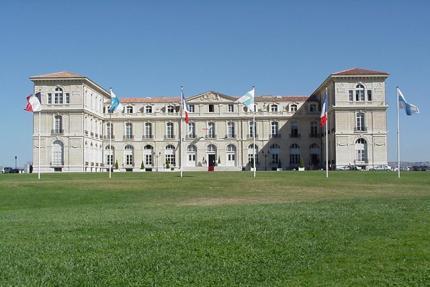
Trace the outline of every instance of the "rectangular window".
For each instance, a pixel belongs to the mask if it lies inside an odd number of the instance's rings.
[[[146,154],[145,157],[145,165],[150,166],[153,164],[152,161],[152,154]]]
[[[349,90],[349,101],[352,102],[354,97],[353,96],[353,90]]]
[[[208,108],[209,112],[213,113],[214,111],[214,105],[213,104],[209,104]]]
[[[191,113],[194,113],[195,112],[195,108],[194,104],[189,104],[187,108],[189,109],[187,110]]]
[[[48,101],[47,99],[48,104],[52,104],[52,94],[50,93],[48,93]]]
[[[367,90],[367,99],[368,101],[372,101],[372,90]]]
[[[228,107],[228,112],[234,112],[234,105],[233,104],[229,104]]]
[[[107,158],[107,165],[111,166],[112,164],[113,166],[113,155],[109,155],[108,153]]]
[[[316,112],[317,111],[317,107],[316,104],[310,104],[309,107],[309,111],[312,112]]]
[[[70,102],[70,94],[68,93],[66,93],[66,97],[65,100],[66,104],[69,104]]]

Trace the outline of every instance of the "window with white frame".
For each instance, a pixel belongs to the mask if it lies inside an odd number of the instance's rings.
[[[276,104],[272,104],[271,107],[271,112],[278,112],[278,105]]]
[[[226,158],[227,156],[226,164],[229,166],[233,166],[235,165],[236,157],[236,146],[232,144],[228,144],[226,150]]]
[[[106,125],[107,137],[109,138],[113,138],[113,124],[111,123],[107,123]]]
[[[290,165],[296,166],[297,165],[300,163],[300,149],[299,145],[294,143],[294,144],[291,145],[289,150],[290,152]]]
[[[296,112],[298,108],[297,104],[291,104],[290,107],[290,112]]]
[[[230,138],[235,138],[235,123],[231,121],[227,123],[227,137]]]
[[[148,122],[147,121],[144,125],[144,138],[151,138],[153,137],[152,132],[152,123]]]
[[[133,128],[132,123],[126,123],[125,126],[125,138],[128,139],[132,139],[133,137]]]
[[[55,166],[58,166],[63,165],[64,161],[64,146],[62,142],[58,140],[57,140],[53,142],[52,149],[52,153],[51,164]]]
[[[114,147],[110,146],[106,146],[105,151],[106,156],[106,160],[105,162],[107,166],[112,167],[112,166],[114,163]]]
[[[126,145],[124,151],[124,153],[125,165],[130,166],[132,166],[134,163],[133,157],[134,149],[132,145]]]
[[[365,139],[361,138],[358,138],[355,143],[356,157],[356,161],[361,162],[367,162],[367,143]]]
[[[365,122],[365,114],[362,112],[357,112],[356,115],[356,128],[355,126],[356,131],[366,131]]]
[[[168,166],[173,167],[176,165],[175,154],[175,147],[172,145],[167,145],[165,149],[165,161],[166,165],[170,165]]]
[[[273,137],[277,137],[279,134],[279,123],[276,121],[272,121],[271,124],[271,136]]]
[[[188,163],[195,165],[196,160],[197,156],[197,149],[195,145],[189,145],[187,148],[187,155]]]
[[[213,122],[209,122],[207,128],[208,128],[208,132],[207,134],[208,138],[215,138],[216,135],[215,130],[215,123]]]
[[[270,155],[271,153],[272,162],[273,164],[277,164],[279,163],[279,159],[280,147],[278,144],[272,144],[269,149]]]
[[[63,104],[63,92],[62,88],[58,87],[55,89],[54,98],[54,104]]]
[[[167,112],[170,113],[174,113],[175,111],[175,107],[171,105],[170,104],[167,108]]]
[[[258,146],[253,144],[252,144],[248,146],[248,162],[251,167],[254,165],[254,160],[255,158],[255,163],[258,164]]]
[[[62,116],[60,115],[56,115],[54,118],[54,133],[57,134],[61,134],[63,133]]]
[[[174,137],[174,124],[172,122],[168,122],[167,124],[166,122],[166,138],[171,139],[175,138]]]
[[[228,104],[228,112],[234,112],[234,105],[232,104]]]
[[[47,102],[48,104],[52,104],[52,95],[53,94],[49,93],[47,95]]]
[[[355,100],[358,101],[365,101],[365,89],[363,85],[361,84],[357,84],[356,86],[355,93],[356,95]]]
[[[145,113],[147,114],[151,114],[153,109],[152,110],[152,106],[150,105],[146,105],[145,108]]]
[[[195,112],[195,105],[193,104],[188,104],[187,106],[188,112],[193,113]]]
[[[145,166],[152,166],[153,164],[153,147],[150,145],[145,145],[144,148],[144,162]]]
[[[188,128],[187,134],[188,138],[195,138],[196,136],[196,126],[195,122],[189,122],[188,125],[187,130]]]
[[[133,106],[130,105],[126,107],[126,113],[131,114],[133,113]]]
[[[253,136],[257,137],[256,130],[256,122],[253,121],[249,121],[248,126],[249,131],[248,136],[249,137],[255,137]]]
[[[349,101],[352,102],[354,101],[354,91],[353,90],[349,90]]]

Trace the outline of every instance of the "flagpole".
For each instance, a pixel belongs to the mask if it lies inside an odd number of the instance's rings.
[[[253,177],[256,178],[256,113],[255,96],[255,86],[253,86],[253,93],[254,97],[253,102],[253,107],[254,111],[253,116],[253,134],[254,152],[253,169]]]
[[[326,87],[326,95],[325,93],[326,100],[325,98],[326,104],[326,114],[327,112],[326,118],[327,116],[325,127],[325,132],[326,144],[325,148],[326,154],[326,177],[327,179],[329,175],[328,171],[329,163],[328,151],[329,153],[328,146],[328,131],[329,117],[328,113],[329,109],[328,104],[328,90]]]
[[[109,113],[110,117],[109,137],[109,149],[110,153],[109,158],[109,179],[111,179],[112,175],[112,164],[113,158],[112,141],[112,133],[113,129],[111,115],[112,117],[112,113]]]
[[[180,155],[179,159],[180,169],[180,175],[181,179],[183,177],[182,158],[182,121],[183,107],[183,86],[181,86],[181,92],[180,109],[180,113],[179,132],[180,142],[179,151]]]
[[[399,87],[396,87],[396,91],[397,115],[397,160],[398,174],[398,178],[400,178],[400,128],[399,111],[400,107],[399,106]]]
[[[41,156],[41,149],[40,151],[41,145],[41,111],[39,110],[38,128],[38,180],[40,180],[41,176],[40,170],[41,168],[41,162],[40,164]]]

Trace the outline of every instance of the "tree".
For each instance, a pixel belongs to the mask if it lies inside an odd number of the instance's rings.
[[[119,160],[116,160],[115,165],[115,167],[114,165],[115,169],[118,169],[119,168],[118,161]]]
[[[142,171],[144,168],[144,162],[142,160],[140,168]]]

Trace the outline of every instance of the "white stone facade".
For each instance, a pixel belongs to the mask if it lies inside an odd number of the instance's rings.
[[[215,170],[250,170],[253,160],[252,113],[236,102],[237,98],[212,91],[187,98],[190,111],[190,125],[182,124],[182,134],[180,130],[180,106],[179,97],[169,98],[123,98],[119,95],[124,106],[124,113],[114,114],[106,113],[111,98],[107,91],[86,77],[66,72],[49,74],[31,77],[35,93],[40,92],[42,97],[41,127],[40,134],[41,172],[94,172],[107,171],[111,166],[114,171],[155,171],[178,170],[182,162],[183,170],[207,170],[209,166],[215,166]],[[327,87],[330,96],[329,107],[329,163],[332,168],[342,168],[353,166],[366,169],[387,164],[387,134],[385,92],[385,80],[389,74],[367,70],[355,69],[347,71],[352,75],[332,74],[310,97],[268,96],[256,96],[256,135],[257,157],[256,166],[258,170],[293,169],[302,164],[308,169],[318,169],[324,166],[325,156],[325,138],[319,126],[321,95]],[[38,168],[39,126],[39,113],[35,113],[33,123],[33,166],[36,173]],[[180,134],[184,142],[179,145]],[[351,90],[354,98],[349,100]],[[366,98],[361,99],[363,92]],[[359,100],[355,100],[356,92]]]

